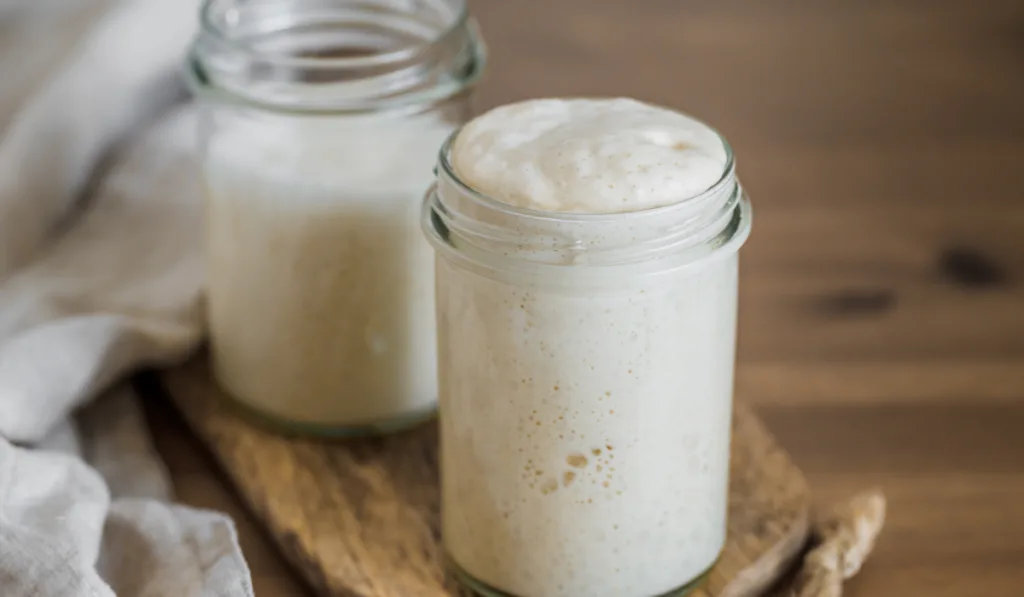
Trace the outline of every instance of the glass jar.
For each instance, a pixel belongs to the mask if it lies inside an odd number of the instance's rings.
[[[451,163],[454,135],[440,151],[436,185],[424,202],[423,228],[437,252],[443,542],[457,576],[475,590],[492,596],[601,597],[645,597],[682,594],[693,588],[716,561],[725,542],[737,300],[738,250],[750,232],[751,210],[735,176],[732,154],[723,138],[727,163],[718,182],[702,194],[669,206],[634,212],[596,215],[545,212],[514,207],[477,192],[461,180]]]
[[[462,0],[207,0],[202,11],[201,29],[190,54],[188,73],[201,105],[201,168],[206,197],[207,312],[213,375],[226,393],[246,409],[290,431],[328,435],[350,435],[387,431],[411,425],[431,415],[436,407],[436,338],[434,312],[433,253],[419,231],[418,209],[424,188],[430,184],[435,152],[450,132],[469,117],[468,94],[484,68],[483,47]]]

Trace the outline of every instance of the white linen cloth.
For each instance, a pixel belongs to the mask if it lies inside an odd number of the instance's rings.
[[[177,80],[179,66],[197,25],[198,0],[0,0],[0,371],[0,597],[133,597],[252,596],[251,580],[230,520],[223,515],[172,504],[168,477],[151,445],[135,394],[123,378],[135,368],[182,360],[201,340],[201,210],[192,161],[194,114],[189,104],[173,105],[183,92]]]

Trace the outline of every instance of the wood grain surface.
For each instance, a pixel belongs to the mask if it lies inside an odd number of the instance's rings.
[[[755,204],[754,231],[742,254],[738,397],[751,403],[808,476],[817,502],[825,506],[871,484],[881,484],[890,499],[888,522],[874,556],[846,589],[845,597],[1020,597],[1024,581],[1024,179],[1024,3],[1017,0],[514,0],[479,0],[472,5],[490,45],[491,65],[478,97],[483,108],[521,98],[548,95],[626,94],[690,111],[719,127],[735,148],[740,175]],[[243,546],[251,563],[258,597],[280,597],[307,594],[251,521],[172,411],[156,400],[149,414],[184,501],[226,510],[238,517]]]
[[[382,438],[329,442],[284,437],[249,423],[229,406],[229,400],[212,381],[203,354],[184,366],[160,373],[160,382],[193,430],[209,450],[246,503],[304,578],[324,597],[425,597],[470,596],[446,576],[440,537],[437,428],[433,421],[412,431]],[[755,597],[784,575],[807,542],[809,527],[810,495],[803,475],[745,404],[738,404],[733,424],[728,533],[725,549],[703,588],[694,592],[693,597]]]

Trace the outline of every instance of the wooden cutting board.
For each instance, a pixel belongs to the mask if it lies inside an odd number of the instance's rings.
[[[230,407],[211,380],[203,356],[162,375],[164,386],[193,430],[209,448],[254,514],[264,523],[286,557],[321,595],[333,597],[441,597],[465,594],[445,574],[440,546],[437,431],[433,421],[406,433],[381,438],[327,442],[283,437],[254,425]],[[692,594],[698,597],[743,597],[759,594],[785,571],[806,542],[809,524],[809,492],[804,478],[749,408],[738,404],[734,417],[728,537],[725,551],[703,587]]]

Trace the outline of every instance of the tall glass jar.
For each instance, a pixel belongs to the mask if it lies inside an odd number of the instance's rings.
[[[452,167],[452,139],[441,149],[436,185],[424,204],[424,231],[437,251],[443,542],[459,578],[484,595],[527,597],[645,597],[686,594],[714,564],[725,542],[735,338],[738,250],[750,232],[751,209],[736,179],[731,152],[723,139],[727,161],[716,184],[701,194],[672,205],[633,212],[596,215],[546,212],[510,206],[469,187]]]
[[[201,31],[192,49],[187,70],[202,107],[201,160],[206,197],[207,310],[213,374],[224,390],[242,406],[291,431],[330,435],[374,433],[408,426],[432,414],[436,404],[436,349],[434,311],[433,253],[419,231],[417,206],[429,182],[436,149],[450,132],[469,117],[468,94],[484,68],[483,47],[462,0],[207,0],[201,12]]]

